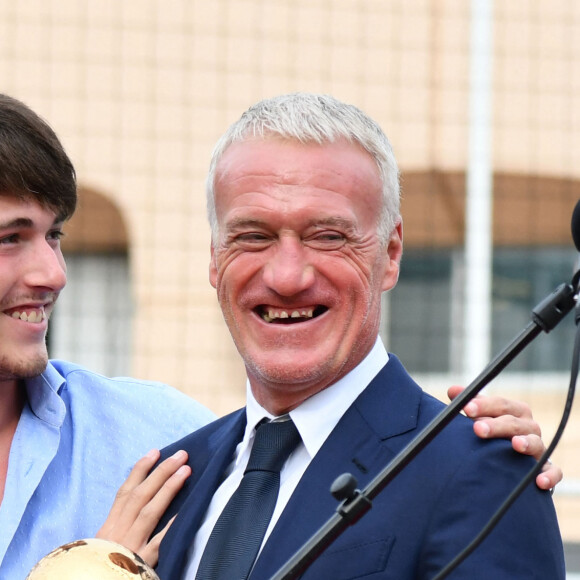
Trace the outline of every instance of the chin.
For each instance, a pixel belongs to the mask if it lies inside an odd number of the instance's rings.
[[[259,380],[267,383],[293,385],[306,385],[319,382],[324,377],[328,377],[330,369],[324,363],[314,364],[306,364],[298,359],[294,359],[284,364],[279,362],[273,365],[271,361],[264,362],[252,360],[247,366],[253,375],[259,378]]]
[[[46,368],[48,362],[48,358],[46,352],[24,359],[21,357],[13,357],[5,355],[0,355],[0,376],[3,380],[16,379],[26,379],[35,377],[41,374]]]

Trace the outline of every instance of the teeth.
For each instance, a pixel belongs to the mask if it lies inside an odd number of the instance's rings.
[[[36,312],[35,313],[34,311],[29,314],[28,319],[29,322],[40,322],[42,319],[42,314],[40,311]]]
[[[13,319],[18,319],[22,321],[33,323],[37,323],[42,321],[46,319],[46,314],[43,309],[37,311],[33,310],[28,315],[24,310],[23,312],[15,311],[11,315]]]
[[[277,311],[273,309],[269,309],[267,313],[263,313],[262,316],[263,320],[269,323],[276,319],[299,318],[313,318],[313,309],[304,309],[300,311],[298,310],[291,311],[291,313],[285,310],[281,310]]]

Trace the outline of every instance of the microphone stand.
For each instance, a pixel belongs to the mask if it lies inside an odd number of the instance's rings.
[[[562,284],[536,306],[532,311],[531,322],[485,368],[467,388],[459,395],[438,415],[362,490],[357,489],[357,480],[352,474],[344,474],[335,479],[331,487],[331,493],[340,503],[335,513],[278,571],[270,580],[293,580],[299,578],[316,559],[348,526],[353,525],[372,507],[372,501],[414,458],[455,416],[529,344],[543,331],[549,333],[572,309],[576,302],[575,290],[580,279],[580,272],[576,272],[571,284]]]

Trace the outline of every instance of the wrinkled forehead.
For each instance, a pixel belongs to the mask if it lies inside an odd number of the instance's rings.
[[[226,149],[216,165],[215,183],[216,191],[241,179],[262,178],[269,178],[281,183],[297,183],[319,179],[331,181],[337,180],[360,181],[367,185],[382,186],[378,167],[373,157],[359,144],[342,139],[334,142],[322,143],[313,142],[303,143],[299,141],[272,137],[272,138],[254,138],[233,143]]]
[[[302,227],[305,222],[323,222],[327,220],[347,220],[365,230],[376,225],[382,204],[381,181],[374,160],[364,150],[347,142],[325,145],[290,142],[253,141],[234,145],[225,154],[216,174],[215,189],[215,202],[217,218],[221,227],[229,229],[232,223],[249,222],[259,217],[281,227],[285,224]]]

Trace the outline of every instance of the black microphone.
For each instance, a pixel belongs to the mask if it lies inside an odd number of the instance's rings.
[[[571,223],[571,228],[572,238],[576,248],[580,253],[580,199],[576,204],[572,214]]]
[[[573,211],[571,221],[571,228],[572,238],[577,251],[580,253],[580,200],[578,200]],[[575,272],[571,283],[577,295],[580,290],[580,254],[576,261]],[[574,317],[577,327],[580,323],[580,299],[576,303]]]

